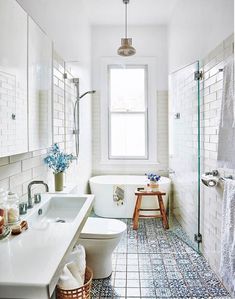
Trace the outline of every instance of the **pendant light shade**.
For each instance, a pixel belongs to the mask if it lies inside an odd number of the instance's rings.
[[[129,2],[129,0],[123,0],[123,2],[125,5],[125,38],[122,38],[121,41],[121,45],[118,49],[117,51],[118,55],[123,56],[131,56],[135,54],[136,52],[135,48],[132,45],[132,38],[128,38],[127,35],[127,5]]]
[[[135,54],[136,52],[135,48],[133,47],[132,46],[132,38],[122,38],[121,41],[121,45],[118,49],[118,54],[122,56],[131,56]]]

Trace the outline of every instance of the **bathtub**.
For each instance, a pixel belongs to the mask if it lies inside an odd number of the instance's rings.
[[[102,217],[113,218],[132,218],[135,205],[135,197],[134,193],[137,187],[145,187],[148,182],[146,176],[128,175],[104,175],[100,176],[91,177],[89,181],[91,191],[95,196],[94,206],[94,210],[95,214]],[[161,177],[159,183],[160,187],[159,190],[166,193],[166,194],[163,198],[165,209],[168,205],[168,201],[171,184],[171,180],[166,177]],[[144,208],[154,209],[159,207],[155,197],[151,196],[147,197],[146,195],[142,201],[141,207]],[[118,205],[116,201],[113,200],[114,189],[117,185],[124,190],[124,200],[122,205]],[[140,213],[147,215],[150,213],[152,215],[158,213],[153,211],[149,212],[145,211]]]

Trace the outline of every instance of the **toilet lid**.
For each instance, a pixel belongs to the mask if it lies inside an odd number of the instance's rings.
[[[88,217],[88,218],[85,224],[79,237],[85,239],[107,239],[114,238],[118,236],[123,233],[126,229],[126,224],[123,222],[119,220],[114,219],[98,218],[92,217]]]

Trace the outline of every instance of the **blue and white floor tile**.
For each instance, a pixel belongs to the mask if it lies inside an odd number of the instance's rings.
[[[169,298],[173,299],[186,298],[194,299],[201,298],[227,299],[231,297],[203,257],[182,241],[170,231],[165,231],[162,227],[161,221],[154,219],[140,219],[139,224],[139,229],[133,232],[131,219],[125,219],[123,220],[127,225],[127,231],[124,235],[113,256],[113,273],[109,278],[97,280],[94,280],[91,295],[92,299],[118,298],[143,299],[147,299],[160,298],[165,299]]]

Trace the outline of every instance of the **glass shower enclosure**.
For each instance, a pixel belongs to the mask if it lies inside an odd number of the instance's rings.
[[[200,78],[199,61],[195,62],[171,74],[169,80],[169,108],[169,171],[173,190],[171,199],[170,210],[171,228],[174,233],[199,252],[201,239],[200,228],[200,137]]]

